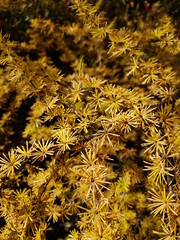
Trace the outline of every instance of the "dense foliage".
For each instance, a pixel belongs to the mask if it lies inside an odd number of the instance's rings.
[[[179,239],[180,215],[180,63],[180,44],[178,28],[178,21],[174,12],[170,11],[174,19],[164,12],[168,4],[165,0],[162,7],[159,2],[135,1],[89,1],[81,0],[61,1],[17,1],[2,0],[0,6],[1,15],[0,20],[2,31],[0,35],[0,183],[1,190],[0,201],[1,228],[0,235],[1,240],[28,239],[57,239],[61,237],[74,240],[145,239],[157,239],[172,240]],[[122,6],[123,13],[116,6]],[[122,13],[122,17],[117,14]]]

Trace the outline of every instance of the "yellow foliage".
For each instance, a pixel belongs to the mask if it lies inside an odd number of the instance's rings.
[[[165,15],[154,24],[145,22],[136,31],[126,27],[116,28],[116,19],[110,20],[100,11],[103,1],[99,0],[94,6],[85,0],[71,0],[71,6],[77,16],[72,23],[61,24],[47,18],[34,18],[29,21],[30,24],[26,33],[28,41],[24,42],[13,41],[8,34],[0,35],[0,124],[0,148],[2,152],[0,159],[0,216],[5,222],[0,231],[0,240],[22,239],[46,240],[46,234],[58,221],[67,231],[67,239],[81,240],[140,239],[157,239],[158,234],[162,239],[179,239],[180,217],[180,121],[179,112],[180,82],[177,64],[180,51],[180,42],[170,17]],[[9,6],[11,1],[2,1],[0,5],[0,13]],[[45,6],[52,1],[43,1]],[[22,125],[20,133],[16,129]]]

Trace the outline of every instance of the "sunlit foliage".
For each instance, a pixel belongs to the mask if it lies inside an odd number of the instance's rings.
[[[66,231],[67,239],[81,240],[138,239],[178,239],[180,226],[180,99],[180,74],[178,66],[180,50],[180,41],[176,33],[176,29],[168,15],[153,16],[156,21],[140,21],[139,27],[135,30],[129,27],[117,27],[115,19],[110,21],[100,9],[102,0],[93,5],[84,0],[72,0],[68,7],[75,17],[72,23],[54,23],[52,19],[32,18],[26,32],[27,42],[13,41],[8,34],[0,33],[0,132],[1,136],[0,147],[2,153],[0,157],[0,216],[5,221],[0,231],[0,240],[27,239],[46,239],[48,231],[53,231],[54,223],[59,223]],[[26,103],[29,107],[24,116],[24,126],[20,134],[20,140],[16,141],[19,137],[12,125],[18,119],[17,114],[25,109]],[[58,55],[58,61],[54,60],[50,53],[54,48]],[[9,1],[5,1],[4,9],[8,6]]]

